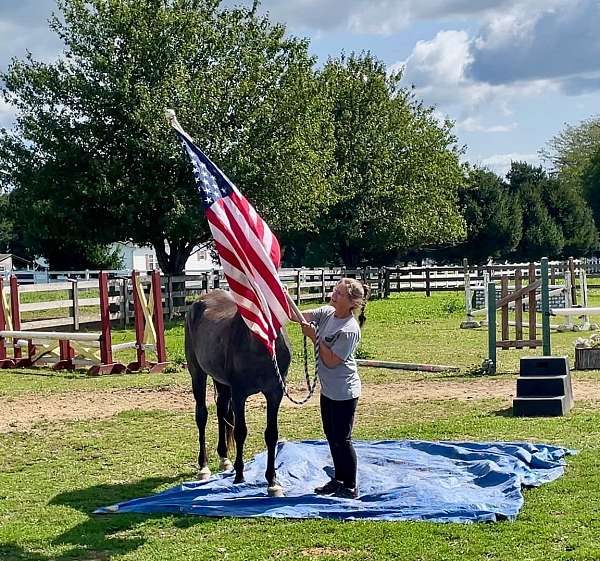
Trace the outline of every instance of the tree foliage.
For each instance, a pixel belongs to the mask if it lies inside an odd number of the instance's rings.
[[[55,249],[93,256],[102,245],[121,239],[154,246],[163,272],[180,272],[193,247],[208,238],[208,229],[200,208],[188,162],[165,121],[164,109],[173,107],[181,123],[219,166],[235,181],[277,232],[307,229],[326,198],[331,132],[319,101],[306,41],[285,37],[283,28],[247,9],[221,9],[217,0],[58,0],[63,18],[54,18],[50,26],[65,42],[64,56],[52,65],[31,60],[13,62],[5,76],[5,99],[18,110],[16,131],[1,136],[0,157],[7,163],[22,206],[21,221],[38,252],[48,255]]]
[[[551,216],[560,228],[564,238],[564,246],[562,252],[562,257],[579,256],[589,255],[598,249],[598,231],[595,224],[592,209],[582,194],[580,187],[573,179],[556,177],[551,177],[544,183],[547,206]]]
[[[473,168],[469,170],[467,183],[459,189],[459,199],[462,212],[466,223],[467,235],[466,241],[440,253],[444,259],[456,262],[465,256],[471,263],[482,263],[491,258],[498,259],[512,253],[520,242],[523,231],[523,213],[518,198],[511,195],[507,183],[494,172],[485,169]]]
[[[560,177],[580,185],[583,193],[593,211],[596,226],[600,229],[600,115],[583,121],[576,125],[567,125],[561,132],[548,142],[548,147],[544,152],[546,157],[553,165]]]
[[[595,151],[591,156],[584,169],[581,176],[581,182],[584,193],[592,210],[597,229],[600,229],[600,142]]]
[[[544,154],[552,163],[555,169],[576,175],[580,175],[587,166],[589,161],[597,152],[600,145],[600,115],[585,120],[576,125],[566,125],[563,130],[549,141]]]
[[[13,226],[12,222],[9,217],[8,206],[8,195],[4,194],[0,192],[0,253],[6,253],[10,252],[10,245],[12,240]]]
[[[432,111],[415,100],[409,91],[400,87],[401,76],[397,74],[388,75],[384,64],[368,53],[329,60],[318,75],[334,127],[334,154],[336,171],[332,179],[334,191],[327,212],[322,215],[318,224],[320,236],[314,254],[328,254],[323,248],[330,248],[330,254],[339,256],[344,264],[352,266],[362,262],[382,262],[386,257],[429,245],[455,242],[464,235],[464,224],[457,207],[456,190],[464,179],[449,123],[440,124],[433,118]]]
[[[598,236],[591,211],[584,198],[578,185],[566,178],[548,177],[542,167],[536,167],[523,162],[513,162],[508,176],[511,192],[519,199],[523,214],[523,236],[515,252],[516,256],[525,259],[537,259],[543,256],[558,257],[580,256],[589,254],[597,248]]]

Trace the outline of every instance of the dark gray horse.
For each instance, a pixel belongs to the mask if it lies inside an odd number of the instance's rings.
[[[206,393],[207,375],[212,377],[217,394],[218,440],[217,451],[220,457],[220,469],[231,469],[232,465],[228,457],[228,447],[234,439],[236,451],[234,484],[244,482],[243,448],[247,433],[245,418],[245,404],[248,396],[261,392],[267,400],[267,423],[264,435],[268,453],[266,476],[269,496],[282,496],[282,489],[276,480],[275,463],[275,450],[278,439],[277,415],[283,395],[283,390],[276,374],[272,360],[266,348],[250,331],[242,319],[230,294],[222,290],[215,290],[194,303],[187,313],[185,332],[185,349],[188,369],[191,375],[193,391],[196,403],[196,422],[199,434],[199,449],[198,462],[200,479],[207,479],[211,473],[208,467],[205,439],[205,431],[207,419]],[[286,334],[282,329],[276,342],[276,355],[281,374],[284,380],[291,360],[290,344]]]

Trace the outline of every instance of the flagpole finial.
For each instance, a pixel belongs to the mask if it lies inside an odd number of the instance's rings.
[[[172,109],[166,109],[165,112],[165,117],[171,126],[178,127],[179,127],[179,123],[178,123],[175,111]]]

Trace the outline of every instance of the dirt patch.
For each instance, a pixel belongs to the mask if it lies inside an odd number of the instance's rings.
[[[313,558],[326,556],[329,557],[335,557],[346,556],[354,553],[353,551],[340,549],[328,548],[315,547],[313,548],[309,548],[302,551],[302,555],[306,557]]]
[[[83,392],[70,392],[48,395],[32,395],[0,398],[0,432],[25,431],[33,427],[36,423],[109,418],[123,411],[142,410],[193,411],[194,404],[190,389],[182,386],[168,389],[125,389]],[[510,402],[515,392],[515,381],[510,379],[478,378],[470,380],[439,379],[435,380],[409,380],[386,384],[370,384],[363,387],[362,402],[395,404],[428,400],[476,400],[494,398],[503,399]],[[575,399],[600,400],[600,380],[585,379],[573,381]],[[255,396],[249,400],[249,407],[262,407],[264,403],[262,396]],[[306,405],[315,408],[318,404],[318,399],[313,399]],[[304,394],[299,387],[293,394],[299,398]],[[284,406],[297,407],[285,399]]]

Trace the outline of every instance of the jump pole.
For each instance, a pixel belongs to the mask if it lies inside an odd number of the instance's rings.
[[[131,277],[134,302],[134,321],[135,327],[137,362],[131,363],[128,366],[128,370],[139,370],[148,366],[148,363],[146,358],[145,347],[143,344],[145,324],[140,292],[139,275],[138,271],[133,271]],[[127,291],[127,286],[124,287]]]
[[[357,365],[365,367],[395,369],[409,371],[434,372],[456,372],[460,371],[460,368],[455,366],[428,364],[394,362],[362,359],[356,359]]]
[[[414,363],[406,363],[383,361],[373,360],[357,359],[356,361],[357,365],[367,367],[394,369],[410,371],[437,372],[443,372],[447,371],[454,372],[460,371],[460,368],[455,366],[422,364]],[[291,310],[299,321],[303,322],[305,321],[300,310],[290,296],[286,290],[286,293]]]

